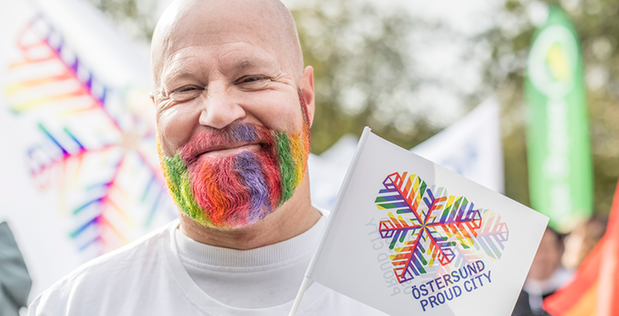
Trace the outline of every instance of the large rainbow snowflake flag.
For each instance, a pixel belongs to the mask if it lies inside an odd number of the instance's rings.
[[[322,284],[390,315],[510,315],[548,222],[548,218],[506,197],[380,138],[366,128],[363,134],[317,251],[310,265],[291,314],[299,304],[306,287],[312,281]]]
[[[101,13],[84,1],[66,0],[0,1],[0,121],[3,150],[0,166],[0,221],[7,220],[13,228],[34,281],[33,296],[84,261],[122,246],[175,217],[174,207],[167,194],[157,156],[154,131],[154,109],[148,97],[149,85],[148,57],[119,36]]]

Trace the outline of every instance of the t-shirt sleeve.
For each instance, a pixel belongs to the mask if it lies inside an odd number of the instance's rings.
[[[28,308],[28,316],[68,316],[66,309],[66,302],[54,292],[48,290],[43,293],[37,297],[34,301],[32,301]]]

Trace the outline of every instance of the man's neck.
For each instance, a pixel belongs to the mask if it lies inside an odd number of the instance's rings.
[[[196,241],[215,246],[243,250],[252,249],[277,243],[294,237],[308,230],[318,221],[321,215],[319,211],[311,205],[307,173],[303,180],[291,198],[270,215],[259,221],[246,227],[235,229],[221,229],[204,227],[183,214],[180,215],[180,228],[182,233]]]

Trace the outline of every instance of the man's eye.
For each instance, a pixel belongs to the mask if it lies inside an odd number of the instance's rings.
[[[185,87],[181,88],[174,92],[180,92],[180,93],[184,92],[188,92],[198,90],[196,87],[191,86],[189,87]]]
[[[247,83],[253,83],[265,79],[264,77],[260,76],[244,76],[238,80],[238,83],[242,84]]]
[[[170,93],[170,97],[177,102],[189,100],[195,98],[199,96],[203,90],[202,88],[195,86],[184,86],[186,87],[182,87],[175,90]]]

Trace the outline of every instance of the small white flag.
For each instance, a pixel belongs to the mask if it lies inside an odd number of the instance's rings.
[[[310,265],[291,314],[294,314],[306,286],[312,280],[391,315],[509,315],[514,306],[548,221],[546,217],[499,194],[376,136],[366,127],[359,142],[358,148],[338,197],[319,246]]]

